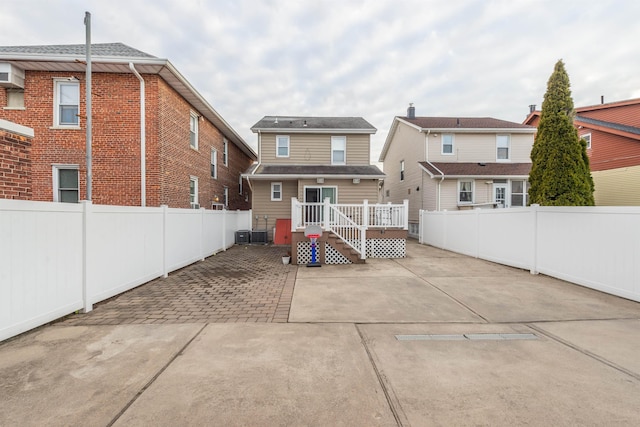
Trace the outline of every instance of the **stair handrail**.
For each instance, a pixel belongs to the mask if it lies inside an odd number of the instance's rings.
[[[359,254],[360,259],[366,259],[366,227],[357,223],[340,211],[336,206],[332,205],[326,201],[329,207],[329,218],[325,218],[325,224],[328,225],[328,229]],[[345,230],[356,230],[354,237],[346,235]]]

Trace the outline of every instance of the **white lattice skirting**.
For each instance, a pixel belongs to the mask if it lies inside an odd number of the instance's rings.
[[[367,258],[404,258],[406,255],[406,239],[368,239],[366,244]],[[324,244],[325,250],[325,264],[348,264],[352,263],[338,251],[330,245],[319,241],[317,249],[319,253],[319,245]],[[297,242],[297,260],[298,264],[306,264],[311,262],[311,245],[309,241]]]
[[[366,244],[367,258],[404,258],[406,255],[406,239],[368,239]]]

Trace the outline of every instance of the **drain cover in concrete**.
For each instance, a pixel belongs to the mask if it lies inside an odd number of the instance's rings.
[[[468,334],[441,334],[395,335],[395,338],[399,341],[454,341],[477,340],[531,340],[539,338],[534,333],[506,333],[502,334],[496,333],[470,333]]]

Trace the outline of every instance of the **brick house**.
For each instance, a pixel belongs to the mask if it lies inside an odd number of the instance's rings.
[[[622,101],[575,108],[574,125],[577,129],[579,136],[587,141],[587,153],[590,159],[590,167],[595,186],[594,198],[597,206],[640,206],[640,99],[631,99]],[[538,126],[541,112],[531,106],[529,115],[523,123]]]
[[[92,201],[97,204],[189,207],[249,209],[251,199],[250,188],[242,184],[241,175],[257,158],[255,152],[176,69],[167,59],[161,59],[119,43],[92,45],[91,111],[92,123]],[[31,149],[31,196],[33,200],[75,202],[86,198],[86,148],[85,45],[0,47],[0,118],[33,129],[34,133]],[[145,111],[143,133],[141,111]],[[144,160],[141,155],[142,144],[145,148]],[[144,84],[144,98],[140,90]]]
[[[29,128],[4,120],[0,119],[0,198],[19,200],[29,200],[32,198],[31,180],[31,143],[33,136],[33,130]]]

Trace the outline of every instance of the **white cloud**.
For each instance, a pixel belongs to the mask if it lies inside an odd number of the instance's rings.
[[[263,116],[271,114],[304,115],[361,115],[379,129],[373,138],[372,159],[376,160],[394,115],[404,115],[409,102],[414,102],[419,115],[486,116],[521,122],[527,114],[529,103],[540,106],[554,63],[562,57],[570,77],[575,105],[597,104],[602,94],[609,101],[640,97],[640,60],[635,49],[640,33],[636,20],[640,13],[640,2],[609,0],[587,3],[575,0],[496,0],[452,1],[418,0],[392,1],[320,0],[313,2],[289,0],[246,0],[209,2],[204,0],[90,1],[5,0],[0,18],[0,41],[4,45],[84,43],[84,11],[91,11],[93,42],[121,42],[172,62],[238,133],[254,146],[256,138],[248,129]]]

